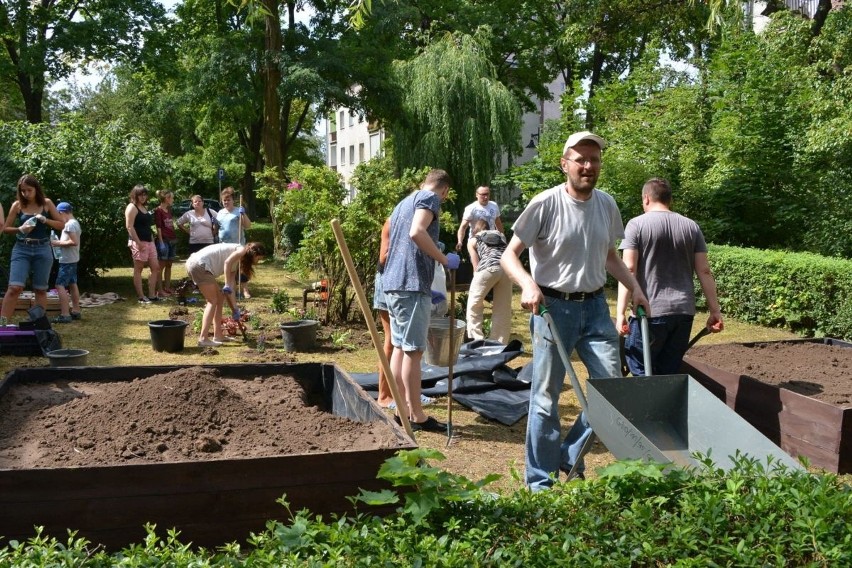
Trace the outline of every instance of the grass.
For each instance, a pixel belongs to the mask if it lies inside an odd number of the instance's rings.
[[[89,350],[88,365],[99,366],[181,365],[253,362],[332,362],[348,372],[371,372],[377,368],[377,358],[364,325],[356,326],[341,340],[347,330],[321,328],[321,342],[318,349],[310,353],[289,353],[284,351],[278,324],[287,317],[273,312],[271,298],[276,291],[286,291],[290,298],[290,304],[300,306],[304,288],[321,277],[317,276],[302,280],[285,271],[281,262],[267,261],[260,265],[251,286],[252,299],[239,302],[254,315],[249,326],[249,342],[245,344],[229,344],[217,349],[216,353],[206,352],[196,346],[197,332],[187,335],[183,353],[161,353],[153,351],[147,323],[152,320],[167,319],[175,301],[142,306],[136,302],[132,286],[130,267],[110,270],[90,291],[96,293],[115,292],[128,300],[83,310],[83,320],[71,324],[55,325],[62,338],[63,347]],[[417,442],[422,446],[440,450],[447,458],[441,465],[444,469],[477,480],[490,473],[504,474],[504,478],[495,485],[495,489],[513,489],[523,486],[518,477],[523,470],[524,454],[525,419],[509,427],[488,420],[454,402],[452,410],[452,421],[455,435],[448,447],[446,434],[418,433]],[[725,332],[702,338],[701,344],[750,341],[771,341],[795,338],[793,333],[727,320]],[[572,391],[567,387],[560,400],[560,414],[563,426],[567,428],[579,412],[579,405]],[[529,349],[528,315],[522,312],[516,292],[513,322],[513,334]],[[4,374],[15,367],[48,366],[45,357],[9,357],[0,358],[0,371]],[[589,475],[594,475],[594,468],[612,463],[614,457],[598,442],[587,457]],[[427,412],[442,421],[448,418],[447,397],[426,408]],[[525,354],[509,363],[518,368],[531,359]],[[266,337],[263,352],[254,348],[261,332]],[[184,277],[184,267],[179,263],[173,268],[176,279]],[[188,308],[192,316],[203,308],[203,301]],[[706,318],[706,313],[696,316],[696,333]],[[576,368],[581,380],[585,379],[585,370],[581,363]]]

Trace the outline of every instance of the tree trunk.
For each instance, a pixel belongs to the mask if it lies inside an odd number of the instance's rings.
[[[262,4],[266,12],[265,17],[265,47],[263,76],[264,82],[263,137],[263,147],[267,166],[283,172],[284,166],[281,135],[280,105],[277,90],[281,80],[279,61],[282,45],[278,0],[262,0]]]
[[[43,98],[43,80],[39,81],[38,79],[34,80],[27,74],[19,72],[17,81],[25,106],[26,115],[27,121],[34,124],[41,123],[43,120],[42,108]]]

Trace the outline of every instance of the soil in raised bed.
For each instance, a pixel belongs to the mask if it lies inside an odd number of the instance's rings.
[[[722,344],[699,346],[690,349],[687,355],[691,358],[732,373],[743,375],[834,405],[845,406],[852,404],[852,348],[848,348],[808,342],[771,342],[750,344]]]
[[[309,395],[298,378],[280,375],[263,376],[252,379],[222,377],[216,369],[189,367],[147,378],[117,382],[77,381],[25,383],[13,385],[0,399],[0,469],[19,469],[82,466],[94,466],[249,458],[396,447],[398,440],[390,427],[382,422],[361,423],[334,415],[320,407],[322,401]]]

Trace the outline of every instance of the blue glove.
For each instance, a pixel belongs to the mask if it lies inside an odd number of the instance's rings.
[[[230,286],[226,285],[224,286],[223,286],[222,290],[224,294],[229,295],[232,293],[232,290]]]
[[[447,256],[448,263],[447,266],[448,269],[453,270],[458,269],[460,265],[460,256],[455,253],[448,253]]]
[[[161,257],[166,257],[168,253],[168,245],[164,243],[158,243],[156,248],[158,252]]]
[[[233,310],[232,315],[232,319],[236,321],[239,321],[241,317],[241,312],[238,308]]]
[[[243,207],[239,207],[238,210],[239,215],[241,215],[245,214],[245,208]]]
[[[431,292],[431,302],[433,305],[437,305],[445,300],[446,296],[440,292],[433,290]]]

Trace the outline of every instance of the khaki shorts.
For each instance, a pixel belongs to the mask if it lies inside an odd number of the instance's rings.
[[[216,277],[201,264],[194,260],[188,260],[186,263],[186,269],[189,276],[196,285],[211,283],[216,284]]]

